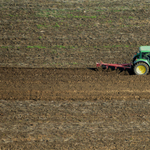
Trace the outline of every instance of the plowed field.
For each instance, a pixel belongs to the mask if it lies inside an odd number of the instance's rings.
[[[87,1],[64,1],[58,0],[50,1],[46,0],[40,1],[29,0],[23,1],[11,1],[8,0],[0,2],[0,29],[1,33],[0,38],[0,149],[79,149],[122,150],[126,149],[133,150],[150,150],[150,75],[144,76],[135,76],[131,70],[96,69],[94,64],[100,60],[111,63],[119,63],[130,62],[134,54],[140,45],[150,45],[150,17],[149,1],[108,1]]]
[[[0,100],[0,126],[0,140],[1,149],[5,148],[8,149],[67,149],[120,149],[149,149],[150,131],[149,125],[150,123],[150,92],[149,75],[145,76],[140,76],[130,75],[124,72],[119,73],[115,71],[106,72],[102,70],[96,71],[93,69],[44,69],[0,68]]]

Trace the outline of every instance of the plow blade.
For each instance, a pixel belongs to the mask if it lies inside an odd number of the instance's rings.
[[[122,64],[114,64],[104,63],[101,61],[100,63],[96,63],[96,67],[98,67],[105,66],[106,68],[111,67],[115,67],[115,69],[120,68],[124,68],[124,69],[128,68],[131,69],[132,67],[132,63]]]

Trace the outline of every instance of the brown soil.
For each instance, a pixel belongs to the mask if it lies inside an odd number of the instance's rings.
[[[150,14],[148,1],[136,1],[126,0],[122,1],[96,0],[92,1],[88,0],[81,1],[73,0],[66,1],[56,0],[50,1],[44,0],[40,1],[28,0],[24,1],[14,0],[14,2],[8,0],[0,1],[0,27],[1,31],[0,40],[0,149],[66,149],[79,149],[122,150],[127,149],[146,150],[150,150],[150,116],[150,85],[149,79],[150,75],[144,76],[137,76],[133,74],[131,70],[109,69],[95,68],[97,62],[102,61],[110,63],[119,63],[130,62],[134,54],[140,45],[150,45]]]
[[[0,140],[1,149],[65,149],[100,149],[104,150],[109,149],[149,149],[150,147],[149,143],[150,137],[149,133],[150,113],[150,92],[149,75],[145,76],[140,76],[130,75],[125,71],[120,72],[102,70],[96,71],[96,69],[46,69],[0,68],[0,100]]]
[[[47,68],[43,69],[15,68],[0,68],[0,76],[1,80],[0,85],[0,99],[11,100],[58,100],[56,101],[63,100],[91,100],[89,101],[98,100],[109,100],[113,99],[117,100],[122,99],[126,100],[131,99],[149,99],[150,95],[149,75],[143,76],[130,75],[128,71],[113,70],[109,70],[104,69],[98,70],[95,68],[83,69],[79,68],[65,69]]]
[[[123,3],[114,1],[86,1],[82,2],[74,0],[69,2],[51,1],[34,2],[30,0],[25,2],[15,3],[1,3],[0,8],[0,14],[1,18],[0,23],[1,30],[0,43],[0,66],[5,67],[21,67],[40,68],[44,67],[75,68],[95,67],[96,61],[112,62],[119,63],[130,62],[134,54],[138,51],[138,47],[142,45],[150,45],[150,22],[149,18],[150,14],[149,9],[149,3],[145,1],[131,2],[127,0]]]

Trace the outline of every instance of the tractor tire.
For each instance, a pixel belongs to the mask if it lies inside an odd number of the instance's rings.
[[[133,70],[134,68],[134,73],[137,75],[147,75],[149,72],[149,67],[146,63],[140,62],[136,64],[135,63]]]

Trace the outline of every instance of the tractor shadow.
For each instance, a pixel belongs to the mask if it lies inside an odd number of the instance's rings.
[[[104,66],[96,68],[86,68],[93,71],[94,71],[98,72],[96,71],[100,72],[113,74],[126,75],[134,75],[133,69],[131,68],[132,69],[126,68],[127,69],[119,68],[119,66],[116,70],[115,67],[110,66],[107,68]]]

